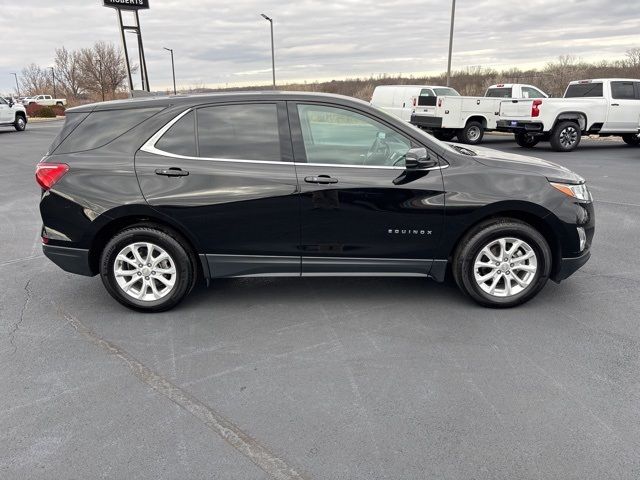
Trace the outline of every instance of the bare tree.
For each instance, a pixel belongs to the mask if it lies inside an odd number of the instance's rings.
[[[33,63],[22,69],[21,76],[21,90],[26,96],[31,96],[48,92],[52,85],[50,77],[47,70],[34,63]]]
[[[103,100],[115,98],[118,91],[123,89],[127,75],[126,65],[124,56],[121,50],[110,43],[100,41],[95,43],[93,47],[89,48],[84,48],[78,51],[78,61],[81,73],[79,84],[82,88],[94,94]]]
[[[55,50],[55,63],[56,79],[62,88],[66,96],[77,99],[82,91],[81,82],[82,78],[82,74],[80,62],[80,53],[77,51],[68,51],[64,46]]]

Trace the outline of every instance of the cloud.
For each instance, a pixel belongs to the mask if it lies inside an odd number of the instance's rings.
[[[374,2],[359,0],[301,0],[294,2],[267,0],[239,0],[224,3],[211,0],[150,0],[151,9],[140,13],[151,86],[162,90],[171,84],[170,60],[164,46],[175,49],[177,82],[184,87],[197,84],[270,83],[270,47],[269,24],[258,15],[263,12],[274,18],[277,75],[279,81],[352,77],[388,73],[439,72],[446,68],[450,7],[449,0],[394,0]],[[503,0],[460,0],[457,5],[453,62],[454,68],[482,65],[498,68],[546,63],[563,54],[576,55],[587,60],[621,58],[626,50],[640,45],[640,2],[633,0],[606,2],[602,0],[529,0],[525,2],[507,2]],[[70,0],[55,3],[48,0],[28,0],[4,5],[0,23],[0,91],[11,91],[13,78],[9,74],[32,62],[47,66],[52,64],[55,47],[80,48],[100,39],[120,43],[114,10],[101,7],[102,1]]]

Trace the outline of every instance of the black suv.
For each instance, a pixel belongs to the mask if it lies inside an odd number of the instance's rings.
[[[186,296],[200,278],[259,276],[421,276],[444,280],[448,267],[461,290],[483,306],[508,307],[523,303],[536,295],[550,278],[559,283],[588,261],[594,229],[594,213],[591,196],[582,178],[564,168],[542,160],[442,143],[415,127],[355,99],[332,95],[285,92],[247,92],[197,96],[181,96],[108,102],[69,109],[65,125],[36,169],[36,178],[42,189],[40,208],[43,221],[42,237],[46,256],[66,271],[89,276],[100,274],[109,293],[126,307],[155,312],[173,307]]]

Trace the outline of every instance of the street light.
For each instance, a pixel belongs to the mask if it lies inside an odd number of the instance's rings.
[[[12,74],[15,78],[16,86],[16,92],[18,97],[20,97],[20,93],[19,89],[18,78],[16,73],[10,73],[11,76]]]
[[[48,67],[50,68],[52,72],[53,90],[53,94],[54,100],[57,96],[56,94],[55,77],[55,71],[54,67]]]
[[[450,87],[452,54],[453,42],[454,25],[456,0],[452,0],[451,20],[450,25],[450,33],[449,46],[448,63],[446,85]]]
[[[274,91],[276,89],[275,68],[274,42],[273,27],[273,19],[264,14],[261,14],[262,17],[270,23],[271,41],[272,66],[273,86]]]
[[[162,47],[166,50],[170,52],[171,56],[171,60],[173,79],[173,83],[174,95],[178,94],[177,93],[176,88],[175,71],[174,58],[174,53],[173,49],[165,47]]]

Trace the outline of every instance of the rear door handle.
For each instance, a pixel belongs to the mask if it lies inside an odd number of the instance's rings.
[[[618,103],[615,103],[611,104],[611,106],[620,106],[620,104]]]
[[[338,179],[331,177],[327,175],[320,175],[316,176],[309,176],[304,178],[305,183],[322,184],[334,184],[338,183]]]
[[[155,172],[156,175],[160,175],[170,177],[177,177],[188,176],[189,172],[180,168],[176,167],[170,167],[172,168],[162,169],[156,169]]]

